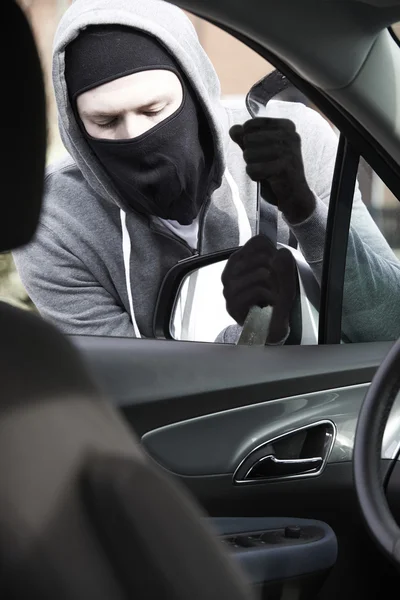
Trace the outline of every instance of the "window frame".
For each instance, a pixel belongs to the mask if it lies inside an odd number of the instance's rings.
[[[340,134],[329,205],[322,274],[319,322],[319,335],[318,344],[340,344],[342,337],[341,330],[345,275],[348,242],[351,220],[353,201],[357,177],[360,155],[353,147],[343,134]]]

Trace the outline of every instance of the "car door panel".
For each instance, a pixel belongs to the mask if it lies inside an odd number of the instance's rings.
[[[288,515],[293,492],[300,499],[298,515],[323,519],[331,500],[337,505],[352,488],[351,455],[357,416],[364,394],[375,371],[392,344],[386,343],[276,348],[260,347],[245,347],[164,341],[84,337],[72,337],[72,341],[79,348],[88,367],[114,404],[119,406],[148,453],[164,468],[180,478],[212,515]],[[333,420],[337,429],[335,443],[324,471],[320,476],[277,482],[260,482],[256,484],[233,485],[232,474],[248,452],[262,443],[282,434],[325,419]],[[393,450],[393,439],[387,435],[382,458],[389,458]],[[396,418],[399,408],[397,402],[392,417]]]
[[[73,342],[82,353],[88,367],[113,402],[121,408],[137,434],[141,437],[147,432],[171,424],[232,409],[264,403],[268,401],[363,384],[370,382],[374,373],[391,346],[391,342],[322,346],[251,347],[202,343],[70,336]]]
[[[290,397],[225,411],[165,426],[148,433],[142,438],[142,442],[149,454],[167,469],[181,475],[188,476],[233,474],[243,459],[253,450],[261,445],[268,447],[268,442],[287,433],[292,433],[289,439],[306,434],[311,425],[320,423],[325,418],[335,425],[336,432],[332,450],[327,458],[328,463],[351,461],[354,438],[358,415],[368,384],[361,384],[356,386],[352,386]],[[398,402],[389,422],[382,450],[382,458],[390,458],[397,445],[396,431],[392,424],[400,419],[400,408]]]
[[[144,435],[142,442],[148,453],[166,469],[182,476],[204,476],[227,475],[234,477],[234,473],[243,460],[247,460],[249,453],[259,452],[266,448],[259,458],[268,453],[271,441],[277,438],[281,446],[284,441],[282,434],[289,441],[315,431],[315,427],[326,420],[334,425],[334,437],[332,446],[326,459],[327,464],[351,461],[358,414],[369,384],[360,385],[291,397],[239,408],[189,420],[159,428]],[[398,437],[396,426],[400,418],[400,403],[397,401],[391,414],[383,441],[382,458],[391,459],[398,448]],[[310,477],[315,473],[298,475],[297,478]],[[238,485],[252,484],[243,482]],[[296,477],[289,474],[290,478]]]
[[[355,594],[374,593],[382,590],[381,576],[386,566],[366,533],[354,492],[350,443],[336,445],[331,455],[332,460],[320,476],[245,485],[234,485],[232,479],[235,463],[251,446],[251,436],[258,432],[256,441],[310,421],[333,417],[338,421],[340,432],[354,431],[355,420],[364,390],[393,343],[343,344],[334,346],[238,347],[226,345],[147,340],[75,337],[71,340],[81,352],[87,366],[113,403],[119,407],[148,452],[147,442],[153,438],[159,452],[172,445],[165,455],[156,457],[162,466],[184,471],[182,475],[169,471],[178,483],[189,489],[210,517],[270,517],[316,519],[327,523],[335,532],[339,545],[338,561],[323,589],[322,598],[353,598]],[[202,419],[211,423],[210,448],[206,436],[197,452],[194,443],[201,440]],[[285,414],[285,410],[296,405],[300,397],[307,401],[305,416],[301,410]],[[390,460],[382,460],[384,472],[389,466]],[[339,460],[344,445],[346,460]],[[218,449],[218,429],[221,436],[221,443]],[[241,421],[236,419],[236,414],[242,414]]]
[[[113,403],[119,406],[148,453],[163,467],[183,482],[212,516],[284,516],[293,513],[293,497],[296,496],[296,516],[335,522],[335,506],[345,506],[346,513],[357,514],[352,482],[351,452],[357,415],[364,393],[378,366],[393,343],[271,348],[265,347],[246,347],[165,341],[84,337],[72,337],[88,367]],[[325,419],[332,419],[339,431],[327,465],[321,476],[244,485],[233,485],[233,472],[247,452],[262,442],[283,433]],[[389,435],[383,456],[388,458],[393,449]]]

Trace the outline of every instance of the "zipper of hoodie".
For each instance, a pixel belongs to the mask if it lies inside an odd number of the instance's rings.
[[[200,254],[202,244],[203,236],[203,226],[206,212],[209,207],[211,200],[210,196],[206,203],[204,203],[200,211],[199,226],[198,249],[194,250],[183,240],[173,233],[169,233],[161,231],[150,225],[151,230],[157,234],[165,237],[168,239],[174,240],[182,245],[191,252],[191,256],[196,256]]]
[[[199,225],[198,249],[198,255],[199,253],[200,255],[202,246],[203,238],[204,221],[206,214],[211,202],[211,194],[210,194],[207,201],[204,203],[202,207],[200,212]]]
[[[172,240],[180,244],[191,253],[192,256],[195,256],[199,254],[199,252],[195,250],[194,250],[183,240],[176,235],[172,233],[168,233],[155,228],[151,223],[150,228],[153,232],[170,240]]]

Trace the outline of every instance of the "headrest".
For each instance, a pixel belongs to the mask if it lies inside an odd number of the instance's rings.
[[[25,16],[13,0],[2,0],[2,21],[6,26],[9,33],[1,36],[1,51],[0,138],[1,153],[0,202],[1,209],[0,228],[0,252],[11,250],[24,245],[30,241],[34,234],[38,223],[42,198],[46,150],[46,115],[44,82],[38,53],[32,32]]]

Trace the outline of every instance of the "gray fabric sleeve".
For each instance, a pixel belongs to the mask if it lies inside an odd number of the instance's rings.
[[[134,337],[133,327],[129,316],[125,309],[117,304],[115,299],[93,276],[83,263],[66,248],[50,229],[41,224],[33,242],[21,250],[14,252],[14,260],[21,279],[30,297],[43,317],[51,321],[65,334],[128,337]]]
[[[354,197],[348,246],[345,280],[342,331],[352,342],[375,341],[387,341],[397,339],[400,335],[400,306],[397,300],[400,287],[400,263],[373,220],[361,198],[361,195],[357,184]],[[337,148],[337,139],[332,131],[332,135],[325,135],[320,161],[319,173],[314,183],[313,190],[317,200],[316,209],[306,222],[291,227],[298,240],[303,253],[320,283],[322,272],[323,256],[328,208]]]

